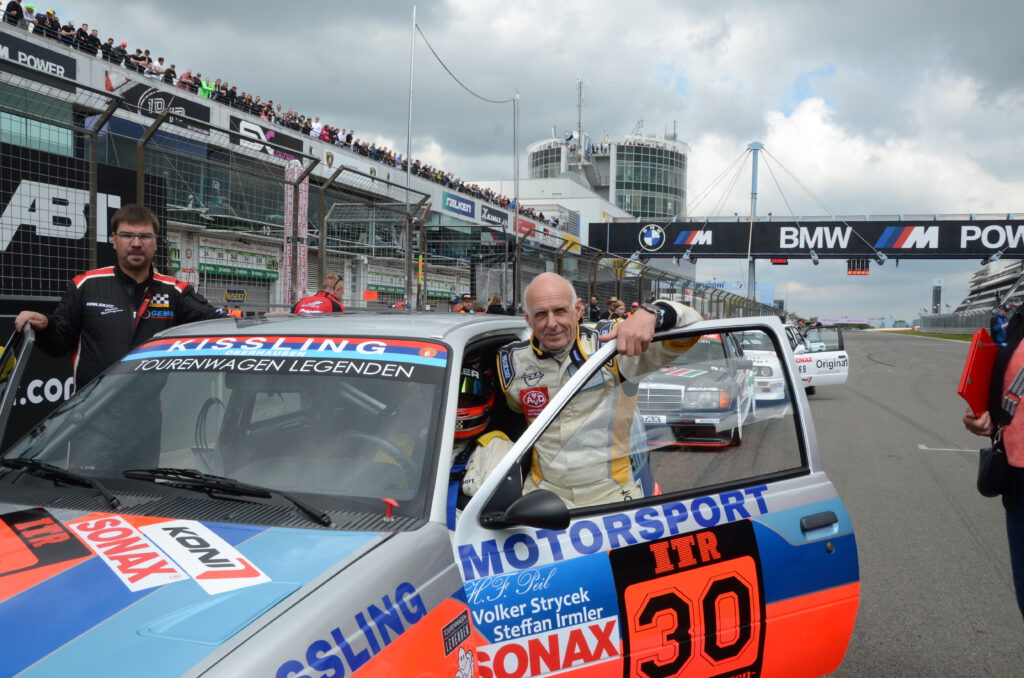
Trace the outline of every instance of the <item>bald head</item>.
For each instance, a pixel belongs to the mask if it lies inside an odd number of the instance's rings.
[[[553,295],[566,297],[571,305],[576,298],[576,293],[571,283],[561,275],[554,273],[547,272],[538,275],[529,283],[524,292],[524,303],[528,314],[531,307],[531,299],[536,297]]]
[[[540,344],[545,350],[556,353],[562,351],[574,341],[577,335],[577,326],[583,312],[583,303],[568,280],[556,273],[544,273],[537,276],[527,287],[524,294],[526,320]]]

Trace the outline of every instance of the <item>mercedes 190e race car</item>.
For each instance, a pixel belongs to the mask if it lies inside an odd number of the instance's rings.
[[[757,366],[744,355],[735,335],[714,333],[702,336],[694,346],[641,382],[638,399],[638,410],[650,438],[662,440],[666,443],[694,447],[717,448],[741,445],[744,425],[749,423],[755,414],[753,375]]]
[[[656,336],[676,353],[700,336],[759,333],[779,356],[790,400],[772,417],[747,421],[741,446],[721,456],[666,449],[648,438],[636,407],[638,383],[606,379],[619,365],[612,342],[573,368],[574,374],[527,426],[494,386],[496,349],[529,333],[521,319],[490,315],[400,313],[214,320],[171,329],[132,351],[3,453],[0,464],[0,674],[15,676],[264,676],[271,678],[372,676],[516,677],[552,674],[579,676],[813,676],[829,673],[841,663],[854,623],[860,593],[857,552],[851,520],[822,466],[814,431],[783,328],[776,318],[711,321]],[[534,444],[549,431],[565,443],[552,451],[564,468],[593,471],[616,483],[642,472],[641,492],[571,510],[549,489],[523,493],[524,477],[533,472]],[[459,480],[476,438],[501,431],[514,441],[468,497]],[[18,383],[33,342],[27,337],[0,357],[9,370],[0,391],[0,426],[23,396]],[[589,411],[577,405],[595,385],[606,388],[616,407]],[[528,381],[534,374],[503,374]]]

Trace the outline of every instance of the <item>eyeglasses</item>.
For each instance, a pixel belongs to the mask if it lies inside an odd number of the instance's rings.
[[[157,236],[155,234],[147,233],[116,232],[115,235],[123,241],[127,243],[132,241],[137,238],[141,243],[146,244],[155,240]]]

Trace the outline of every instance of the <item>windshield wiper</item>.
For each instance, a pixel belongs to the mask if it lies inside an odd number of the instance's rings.
[[[66,469],[33,459],[19,458],[12,458],[8,459],[0,459],[0,465],[19,470],[44,478],[62,480],[93,488],[116,510],[120,510],[122,505],[118,498],[97,479],[70,471]]]
[[[270,488],[248,484],[226,477],[203,473],[195,469],[183,468],[162,468],[132,469],[122,471],[125,478],[157,481],[164,480],[172,485],[189,489],[196,489],[233,495],[269,498],[276,495],[290,502],[317,523],[326,527],[334,527],[333,521],[327,513],[312,506],[287,492]]]

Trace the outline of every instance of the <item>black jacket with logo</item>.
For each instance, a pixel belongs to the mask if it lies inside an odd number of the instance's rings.
[[[158,332],[177,325],[221,316],[222,312],[214,308],[187,283],[155,272],[143,283],[135,282],[116,266],[81,273],[73,279],[49,320],[47,328],[37,334],[36,341],[40,349],[58,358],[74,350],[74,369],[76,388],[80,388],[137,346],[153,337]]]

